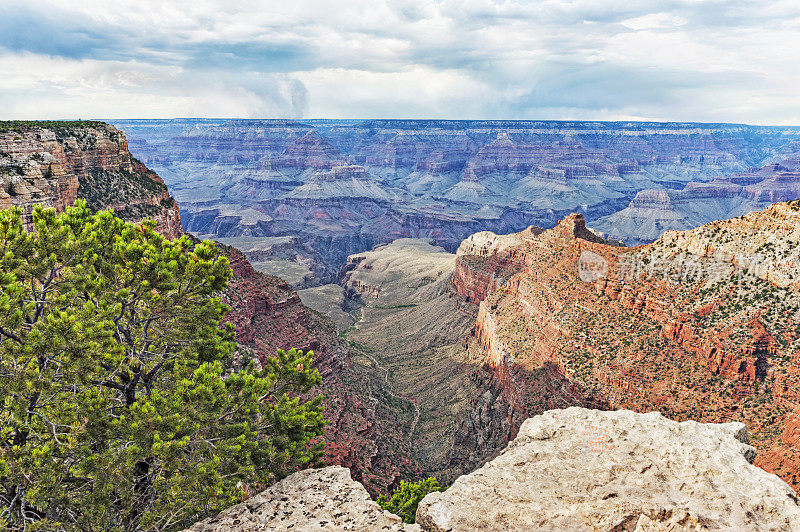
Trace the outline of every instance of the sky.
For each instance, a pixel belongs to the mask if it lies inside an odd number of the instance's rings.
[[[544,0],[540,1],[424,0],[191,0],[0,0],[0,119],[232,117],[243,118],[380,118],[654,120],[800,125],[800,3],[796,0]]]

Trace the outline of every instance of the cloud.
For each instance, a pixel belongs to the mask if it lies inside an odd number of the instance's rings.
[[[621,24],[629,28],[636,30],[653,29],[674,28],[687,24],[688,20],[683,17],[664,12],[654,13],[621,21]]]
[[[786,123],[800,123],[800,102],[795,93],[800,80],[800,6],[793,0],[777,0],[768,4],[757,0],[344,0],[335,3],[324,0],[196,0],[191,3],[149,0],[85,0],[78,2],[5,0],[0,11],[0,107],[2,118],[91,116],[96,117],[364,117],[646,119]]]
[[[308,96],[302,83],[293,77],[282,74],[245,72],[232,72],[225,70],[188,70],[178,66],[156,65],[134,61],[108,61],[42,56],[30,53],[12,54],[0,54],[0,71],[8,73],[0,79],[0,107],[12,118],[118,118],[204,116],[257,118],[266,116],[301,117],[306,113]]]

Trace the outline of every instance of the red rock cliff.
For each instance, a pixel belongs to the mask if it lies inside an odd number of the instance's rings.
[[[237,343],[251,349],[260,360],[272,355],[278,349],[296,348],[314,351],[314,367],[319,370],[323,383],[320,391],[324,394],[325,416],[330,422],[325,429],[325,458],[328,465],[340,465],[350,468],[354,478],[364,483],[373,493],[384,492],[401,478],[417,478],[421,473],[419,467],[402,451],[407,444],[401,432],[385,417],[385,413],[371,399],[371,392],[361,376],[353,368],[348,344],[338,337],[335,327],[329,320],[321,318],[303,306],[296,292],[284,280],[256,272],[242,253],[234,248],[220,246],[231,263],[235,275],[223,295],[224,302],[232,307],[226,318],[236,325]]]
[[[499,251],[473,246],[480,254],[465,257],[464,264],[477,263],[481,268],[466,269],[460,282],[464,296],[482,298],[479,315],[468,345],[512,411],[509,424],[537,413],[545,390],[550,401],[645,411],[658,410],[674,418],[713,422],[740,420],[751,426],[759,453],[757,463],[798,487],[796,422],[786,422],[786,412],[800,412],[800,367],[796,355],[800,337],[795,308],[800,308],[800,294],[791,281],[800,278],[800,270],[792,258],[747,269],[747,254],[719,253],[737,249],[773,253],[772,258],[784,257],[800,246],[800,202],[777,205],[761,212],[686,233],[672,233],[647,247],[623,248],[608,245],[586,229],[581,216],[571,215],[555,228],[527,238],[516,237],[516,243]],[[499,273],[508,281],[500,288],[486,290],[483,280]],[[550,387],[542,387],[542,371],[549,372]]]

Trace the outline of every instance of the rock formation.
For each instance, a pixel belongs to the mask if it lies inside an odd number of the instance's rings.
[[[399,517],[381,509],[360,483],[353,481],[348,470],[339,466],[331,466],[326,468],[305,470],[294,474],[241,504],[228,509],[216,516],[195,524],[186,532],[221,532],[284,531],[313,532],[320,530],[345,531],[359,532],[368,530],[395,531],[417,531],[421,529],[416,525],[405,525]]]
[[[417,508],[417,522],[425,531],[478,530],[670,531],[691,530],[755,530],[790,531],[800,529],[800,504],[794,491],[785,482],[751,464],[756,449],[750,446],[746,427],[740,423],[710,424],[670,421],[656,412],[637,414],[627,410],[607,412],[574,408],[548,411],[524,422],[517,437],[499,456],[476,471],[459,478],[445,492],[428,494]]]
[[[689,182],[681,189],[653,189],[640,191],[626,209],[594,221],[593,225],[613,237],[623,239],[629,244],[637,244],[651,242],[669,230],[687,230],[711,221],[739,216],[765,207],[772,203],[790,201],[800,198],[800,168],[797,157],[793,156],[784,160],[782,164],[772,163],[748,172],[741,172],[704,182]]]
[[[672,419],[710,422],[743,421],[753,429],[754,446],[760,451],[756,462],[798,488],[800,456],[791,421],[800,410],[800,366],[796,361],[800,346],[800,264],[795,256],[800,244],[800,202],[782,203],[729,221],[715,222],[687,232],[668,232],[653,244],[636,248],[613,247],[586,230],[579,214],[566,218],[559,226],[536,235],[504,237],[517,243],[511,247],[464,246],[477,254],[459,256],[461,268],[456,286],[465,297],[480,302],[478,317],[467,344],[472,358],[481,364],[495,403],[507,405],[493,438],[494,443],[513,436],[524,418],[543,412],[542,396],[553,406],[589,406],[605,409],[659,410]],[[502,287],[487,291],[485,278],[503,278]],[[458,428],[472,435],[476,423],[466,418]],[[542,386],[544,374],[551,384]]]
[[[172,239],[183,233],[178,206],[157,174],[147,168],[130,154],[125,135],[113,126],[98,122],[67,122],[29,123],[0,122],[0,208],[21,207],[28,217],[35,205],[53,207],[60,211],[78,198],[85,199],[92,209],[112,208],[123,219],[136,222],[148,216],[157,221],[159,231]]]

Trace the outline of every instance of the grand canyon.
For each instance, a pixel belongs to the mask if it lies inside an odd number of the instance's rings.
[[[800,531],[800,69],[800,2],[741,0],[612,1],[574,0],[112,1],[0,0],[0,532],[250,532],[254,531],[559,532]]]
[[[0,132],[0,199],[3,207],[20,206],[27,215],[36,204],[63,209],[77,198],[85,198],[93,209],[110,208],[126,219],[154,218],[163,235],[173,238],[184,232],[218,241],[235,274],[220,298],[231,307],[225,319],[236,325],[237,356],[265,361],[278,349],[313,350],[326,406],[325,457],[328,464],[348,467],[350,476],[314,480],[313,489],[358,481],[373,495],[395,489],[402,480],[434,475],[444,484],[464,483],[468,473],[507,455],[517,439],[531,432],[524,420],[569,407],[607,411],[659,412],[674,422],[741,423],[749,429],[745,458],[800,489],[800,201],[799,130],[729,125],[621,123],[374,121],[243,121],[175,120],[102,123],[8,127]],[[592,423],[622,423],[599,418]]]
[[[484,462],[513,438],[524,419],[551,408],[574,405],[607,409],[658,410],[678,420],[743,421],[753,429],[759,452],[757,461],[797,488],[798,445],[794,417],[800,412],[795,383],[798,316],[796,309],[798,221],[794,204],[766,206],[800,197],[798,129],[719,124],[542,122],[352,121],[243,121],[177,120],[122,122],[135,155],[158,171],[179,201],[186,231],[239,247],[257,269],[280,276],[299,290],[299,300],[334,320],[326,342],[294,341],[303,347],[340,344],[349,362],[384,398],[380,409],[396,430],[404,465],[450,481]],[[586,250],[604,258],[611,270],[592,285],[579,279],[578,260]],[[260,347],[261,357],[276,347],[289,347],[293,335],[280,332],[255,337],[285,339]],[[366,463],[355,470],[358,477],[373,470],[385,488],[393,479]],[[758,261],[759,274],[736,281],[747,260]],[[622,275],[616,264],[639,266],[636,277]],[[677,275],[668,268],[688,271],[692,277]],[[641,248],[623,247],[653,241]]]

